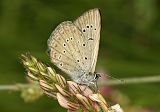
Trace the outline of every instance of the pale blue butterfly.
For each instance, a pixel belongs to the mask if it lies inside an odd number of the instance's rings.
[[[63,22],[57,26],[57,27],[52,33],[48,41],[49,54],[52,62],[59,68],[66,73],[76,82],[80,84],[85,84],[89,85],[91,83],[95,83],[97,80],[99,75],[95,72],[95,70],[97,59],[99,47],[100,35],[101,23],[101,19],[99,9],[95,8],[88,11],[83,14],[74,21],[67,21]]]

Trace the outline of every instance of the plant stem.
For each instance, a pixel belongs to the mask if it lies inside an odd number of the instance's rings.
[[[160,75],[155,75],[157,76],[153,76],[141,77],[129,78],[117,79],[119,80],[114,79],[105,81],[100,81],[99,83],[100,87],[102,85],[120,85],[125,84],[123,85],[130,84],[134,84],[145,83],[160,82]]]
[[[24,84],[20,84],[8,85],[0,85],[0,90],[6,90],[19,91],[23,88],[27,88],[25,87],[32,85],[30,84],[26,84],[28,83]]]
[[[119,85],[126,84],[124,85],[128,84],[132,84],[145,83],[160,82],[160,76],[158,75],[156,76],[141,77],[131,78],[125,78],[118,80],[113,79],[111,80],[101,81],[97,84],[101,86],[104,85]],[[23,88],[28,87],[26,86],[30,86],[30,84],[25,83],[27,84],[22,84],[8,85],[0,85],[0,90],[6,90],[19,91]]]

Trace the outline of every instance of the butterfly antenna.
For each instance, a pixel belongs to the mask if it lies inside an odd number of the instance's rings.
[[[125,80],[116,78],[112,76],[107,74],[107,76],[118,81],[122,83],[125,83]]]

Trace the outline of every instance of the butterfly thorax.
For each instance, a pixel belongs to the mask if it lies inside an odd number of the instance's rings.
[[[99,78],[99,74],[95,73],[97,72],[91,73],[92,72],[86,73],[84,71],[84,74],[78,76],[81,76],[77,78],[78,77],[72,77],[72,78],[76,83],[81,84],[90,85],[91,84],[95,84],[98,78]]]

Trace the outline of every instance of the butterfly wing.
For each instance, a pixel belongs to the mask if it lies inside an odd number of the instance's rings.
[[[65,72],[74,80],[80,79],[80,78],[89,68],[90,67],[88,63],[89,63],[89,59],[87,59],[88,53],[87,55],[88,51],[87,48],[89,47],[87,43],[85,43],[85,38],[82,32],[70,21],[65,21],[67,22],[63,22],[59,25],[57,27],[52,33],[49,39],[48,40],[48,47],[50,52],[49,52],[51,60],[55,65],[63,71]]]
[[[87,54],[90,60],[90,65],[89,72],[94,73],[95,71],[95,70],[97,59],[99,47],[100,35],[101,23],[101,19],[99,9],[95,8],[96,9],[92,9],[88,11],[83,14],[73,22],[83,34],[85,38],[85,40],[87,43],[89,47],[89,49],[87,49],[89,53],[90,54]]]

